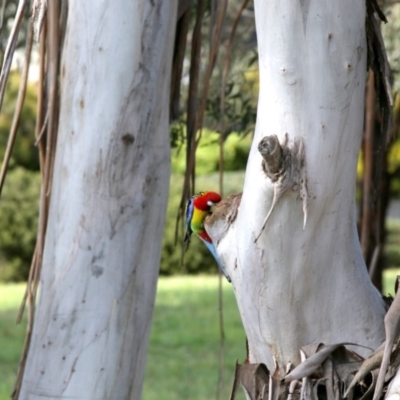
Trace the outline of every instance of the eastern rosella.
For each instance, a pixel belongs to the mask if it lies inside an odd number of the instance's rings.
[[[186,210],[186,219],[187,231],[184,239],[185,243],[189,243],[190,241],[191,234],[194,233],[202,240],[216,260],[221,271],[229,282],[232,282],[224,267],[218,258],[215,247],[213,244],[211,239],[204,227],[204,220],[211,211],[211,207],[221,201],[221,197],[218,193],[210,191],[206,192],[200,192],[189,199]]]

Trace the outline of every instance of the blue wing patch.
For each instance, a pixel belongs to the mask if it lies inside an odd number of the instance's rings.
[[[194,196],[189,199],[189,200],[187,204],[186,211],[186,227],[187,229],[184,240],[184,243],[187,243],[188,246],[190,242],[191,233],[192,235],[191,222],[192,218],[194,209]]]

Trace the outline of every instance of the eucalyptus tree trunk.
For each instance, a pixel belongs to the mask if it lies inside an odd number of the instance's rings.
[[[19,399],[140,399],[151,319],[154,302],[169,181],[170,160],[168,116],[170,67],[177,8],[177,1],[70,0],[67,27],[60,68],[60,116],[48,226],[46,235],[40,294],[33,334]]]
[[[256,129],[247,169],[244,189],[240,204],[237,198],[220,205],[207,222],[207,228],[230,275],[248,340],[250,363],[265,363],[272,375],[282,379],[288,366],[300,364],[300,347],[313,343],[352,343],[366,347],[352,346],[353,350],[364,357],[384,341],[383,321],[385,310],[381,296],[371,283],[362,256],[356,227],[355,202],[356,164],[362,136],[366,66],[365,0],[306,1],[276,0],[272,1],[254,0],[259,54],[260,88]]]

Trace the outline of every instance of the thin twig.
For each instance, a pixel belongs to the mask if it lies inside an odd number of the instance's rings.
[[[44,132],[46,128],[48,119],[48,110],[47,110],[45,119],[44,116],[45,90],[45,70],[46,48],[46,37],[47,25],[48,24],[44,23],[40,37],[39,58],[39,72],[37,101],[35,135],[36,141],[39,151],[40,168],[42,177],[44,180],[45,158],[45,141],[43,140],[42,131]]]
[[[222,286],[224,277],[218,268],[218,280],[219,284],[218,289],[218,304],[219,326],[220,336],[219,359],[218,381],[217,390],[217,399],[221,398],[224,380],[224,375],[225,353],[225,337],[224,326],[223,303],[223,288]]]
[[[45,19],[47,8],[47,0],[34,0],[32,7],[32,15],[33,23],[34,37],[35,41],[39,41],[40,35]]]
[[[35,146],[37,146],[42,139],[46,131],[47,126],[49,118],[49,114],[47,110],[45,118],[43,122],[43,125],[39,133],[35,142]]]
[[[45,172],[46,196],[50,196],[52,177],[52,166],[54,162],[54,158],[57,128],[58,114],[57,100],[58,94],[58,71],[59,49],[59,2],[50,2],[48,6],[47,16],[48,24],[48,33],[47,37],[48,43],[48,68],[47,73],[49,85],[48,104],[49,119],[47,127],[46,159]]]
[[[375,246],[373,253],[371,261],[368,270],[369,268],[369,275],[371,279],[374,277],[380,254],[381,254],[381,247],[379,243]]]
[[[196,124],[196,114],[199,76],[200,72],[201,50],[201,31],[203,18],[205,11],[205,0],[200,0],[197,2],[196,21],[192,36],[191,58],[190,62],[189,81],[189,87],[187,105],[186,130],[187,139],[186,164],[181,200],[179,206],[177,214],[175,232],[175,243],[178,242],[179,227],[183,226],[183,218],[185,211],[187,201],[195,189],[194,185],[195,181],[194,177],[195,171],[195,153],[196,149],[195,134],[197,129]],[[182,219],[182,226],[180,223]]]

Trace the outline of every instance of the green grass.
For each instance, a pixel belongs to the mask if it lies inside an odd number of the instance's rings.
[[[182,277],[160,278],[158,286],[143,393],[142,400],[166,400],[183,399],[200,400],[216,398],[220,346],[218,306],[218,280],[216,276],[197,276],[193,277]],[[0,285],[0,400],[8,400],[13,383],[25,332],[25,325],[15,326],[15,319],[25,285]],[[245,337],[231,287],[228,283],[224,282],[223,289],[225,341],[223,390],[220,399],[229,398],[236,360],[243,361],[246,355],[245,344]],[[244,399],[241,392],[238,400]]]
[[[393,296],[394,296],[395,292],[394,293],[395,282],[397,275],[400,275],[400,269],[398,268],[393,268],[384,271],[382,285],[382,291],[384,295],[388,295],[389,294]]]
[[[220,345],[219,337],[217,277],[193,276],[195,277],[182,277],[160,278],[158,286],[143,393],[143,400],[216,399]],[[0,400],[8,400],[13,383],[25,332],[25,324],[16,326],[15,319],[24,288],[23,284],[13,285],[0,285]],[[245,337],[231,287],[225,281],[223,287],[225,341],[224,352],[224,383],[220,399],[228,398],[232,383],[234,366],[237,359],[241,363],[245,357]],[[396,275],[400,274],[400,269],[390,269],[385,272],[383,285],[385,293],[393,293],[393,286]],[[244,399],[241,390],[237,399]]]
[[[158,399],[170,400],[187,398],[194,399],[215,399],[218,379],[218,365],[220,345],[219,337],[218,306],[217,287],[218,281],[216,277],[203,277],[199,276],[190,278],[186,277],[177,277],[160,279],[159,283],[152,329],[143,395],[143,400]],[[242,362],[245,357],[245,337],[231,287],[225,282],[223,292],[225,329],[224,380],[225,384],[221,398],[228,398],[233,378],[234,365],[237,359]]]
[[[21,301],[25,286],[24,284],[2,284],[0,287],[0,400],[4,400],[9,399],[15,376],[17,366],[20,355],[25,334],[25,323],[16,326],[15,322],[18,308]]]

